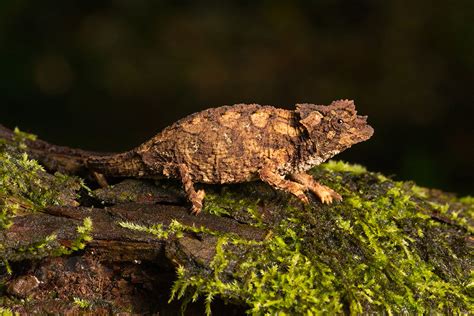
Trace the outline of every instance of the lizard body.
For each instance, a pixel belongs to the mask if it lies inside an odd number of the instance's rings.
[[[329,188],[320,184],[305,172],[312,167],[321,163],[354,144],[366,140],[372,136],[374,130],[366,123],[366,117],[356,115],[354,102],[347,100],[338,100],[327,106],[308,104],[297,104],[295,111],[254,104],[240,104],[208,109],[188,116],[176,122],[148,141],[129,152],[110,156],[89,158],[87,164],[90,168],[107,176],[153,178],[173,178],[180,179],[196,213],[201,212],[204,190],[195,191],[193,183],[205,183],[214,184],[247,182],[260,179],[276,188],[290,192],[298,197],[304,202],[309,202],[305,191],[310,190],[318,196],[323,203],[331,203],[333,199],[340,200],[341,196]]]

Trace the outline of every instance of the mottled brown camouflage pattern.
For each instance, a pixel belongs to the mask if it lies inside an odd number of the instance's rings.
[[[354,144],[369,139],[374,131],[366,122],[366,118],[356,115],[354,103],[348,100],[338,100],[327,106],[308,104],[298,104],[295,110],[288,110],[254,104],[240,104],[208,109],[188,116],[176,122],[148,141],[130,152],[112,156],[91,158],[88,162],[89,167],[108,176],[118,176],[152,178],[176,178],[182,181],[186,192],[193,205],[193,211],[197,213],[201,210],[204,191],[195,192],[193,183],[237,183],[261,179],[276,188],[290,192],[299,197],[304,203],[309,201],[304,191],[310,190],[318,196],[323,203],[331,203],[333,199],[340,200],[340,195],[315,181],[306,171]]]

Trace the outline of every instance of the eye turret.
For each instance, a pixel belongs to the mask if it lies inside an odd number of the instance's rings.
[[[343,129],[345,125],[345,121],[341,118],[336,118],[331,121],[331,123],[332,127],[338,130],[339,130]]]

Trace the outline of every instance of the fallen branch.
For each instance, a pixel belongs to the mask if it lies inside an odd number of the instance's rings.
[[[185,302],[201,296],[206,301],[190,307],[200,313],[216,298],[234,303],[226,307],[219,302],[212,304],[212,310],[220,313],[246,310],[258,314],[282,311],[291,314],[322,311],[329,313],[408,312],[467,312],[472,309],[469,302],[472,291],[468,281],[473,259],[468,249],[472,246],[472,216],[474,207],[472,198],[459,199],[450,194],[418,187],[411,183],[395,182],[379,174],[367,172],[363,167],[333,162],[314,169],[313,175],[343,194],[344,202],[330,206],[322,205],[315,199],[307,206],[285,193],[277,192],[260,182],[237,185],[207,186],[203,213],[193,216],[179,185],[172,181],[156,182],[128,179],[109,187],[88,191],[75,176],[87,177],[88,173],[83,160],[95,153],[52,145],[24,134],[0,127],[0,138],[4,140],[0,162],[0,196],[4,228],[0,230],[0,249],[4,270],[0,276],[0,305],[22,313],[62,313],[86,310],[96,314],[132,310],[137,313],[152,313],[179,309],[178,303],[167,303],[170,295]],[[23,151],[46,167],[47,173],[36,166],[36,162],[24,156]],[[69,176],[52,175],[57,170]],[[22,302],[17,298],[29,298]]]

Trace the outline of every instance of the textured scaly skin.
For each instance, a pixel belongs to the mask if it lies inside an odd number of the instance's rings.
[[[340,195],[328,188],[317,183],[306,171],[354,144],[369,139],[374,131],[366,122],[366,118],[356,115],[354,103],[348,100],[339,100],[328,106],[322,106],[310,104],[298,104],[295,110],[288,110],[254,104],[240,104],[209,109],[187,116],[168,127],[147,142],[128,152],[111,156],[90,158],[86,163],[90,168],[107,176],[121,177],[160,178],[171,178],[180,179],[196,213],[201,210],[204,191],[195,191],[193,184],[197,182],[213,184],[246,182],[261,179],[276,188],[288,191],[297,196],[304,202],[309,202],[305,192],[309,190],[316,194],[324,203],[331,203],[333,199],[340,200]]]

